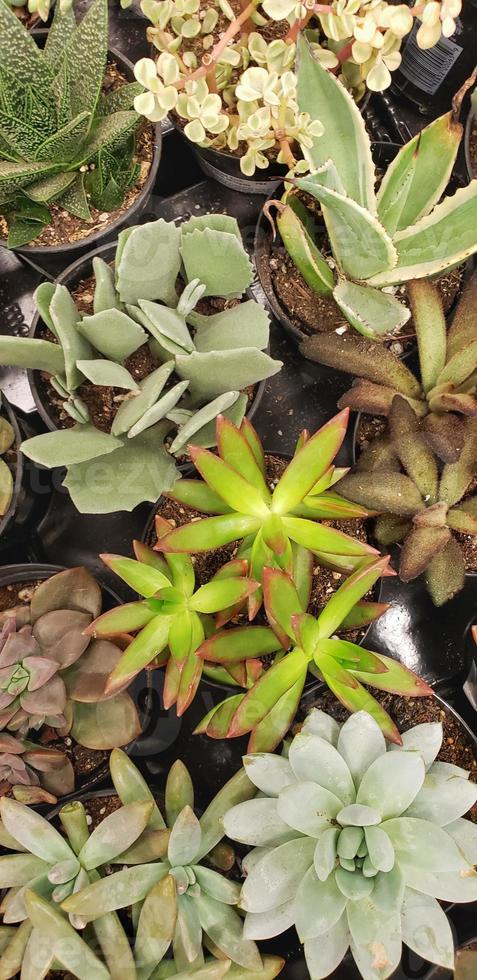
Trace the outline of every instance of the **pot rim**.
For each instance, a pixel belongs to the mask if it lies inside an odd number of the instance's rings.
[[[148,540],[154,525],[154,519],[164,497],[160,497],[152,507],[149,513],[141,538],[142,543],[148,544]],[[227,685],[209,678],[203,673],[200,681],[205,683],[218,690],[224,691],[228,693],[245,690],[237,685]],[[308,671],[302,696],[320,682]],[[265,450],[265,456],[275,456],[285,459],[289,461],[293,458],[292,454],[281,451]],[[187,478],[197,472],[191,463],[187,462],[181,467],[181,475]],[[378,588],[377,596],[373,601],[380,602],[383,589],[383,580],[382,575],[377,584]],[[357,645],[362,646],[367,638],[373,623],[369,623]]]
[[[142,210],[151,194],[155,184],[162,152],[162,132],[160,124],[152,124],[154,128],[154,149],[149,173],[140,191],[129,207],[113,221],[105,224],[104,229],[95,232],[78,241],[55,245],[39,245],[29,244],[13,249],[8,249],[7,239],[0,239],[0,246],[5,248],[14,253],[33,257],[66,255],[77,252],[85,248],[92,248],[113,232],[129,224],[136,214]],[[134,66],[127,56],[115,47],[108,44],[108,55],[124,69],[130,80],[134,80]],[[35,28],[31,29],[30,34],[42,38],[47,36],[49,28]]]
[[[9,508],[0,521],[0,538],[7,534],[14,520],[18,505],[25,471],[24,458],[21,450],[22,436],[18,421],[12,407],[3,393],[0,393],[0,414],[3,412],[12,426],[15,437],[14,445],[16,453],[16,460],[15,473],[12,497]]]
[[[92,261],[94,257],[104,257],[110,251],[114,256],[118,243],[117,239],[115,241],[103,244],[74,259],[67,267],[55,280],[55,284],[68,285],[69,280],[78,272],[78,280],[86,275],[81,270],[84,263],[90,266],[90,274],[92,274]],[[57,426],[48,410],[46,401],[41,396],[37,381],[37,370],[27,369],[27,376],[37,410],[49,431],[61,431],[61,427]],[[255,416],[264,395],[268,378],[255,384],[255,392],[246,416],[251,422]],[[41,321],[40,313],[36,310],[32,320],[29,332],[29,337],[35,337]],[[256,301],[250,286],[244,294],[244,301],[247,297]]]

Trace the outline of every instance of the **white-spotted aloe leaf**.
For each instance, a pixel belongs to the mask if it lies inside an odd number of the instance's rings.
[[[462,135],[462,126],[451,111],[433,121],[401,148],[387,169],[377,195],[378,207],[378,215],[384,226],[391,235],[408,227],[430,212],[433,206],[438,203],[446,189],[452,172]]]
[[[181,256],[179,251],[180,229],[173,223],[159,219],[128,231],[128,234],[118,247],[116,275],[117,275],[117,287],[121,300],[126,303],[137,304],[139,300],[160,300],[174,307],[178,300],[175,284],[181,265]]]
[[[341,178],[347,195],[359,204],[373,212],[375,211],[374,179],[374,168],[369,140],[361,113],[344,86],[314,58],[310,45],[302,33],[298,43],[298,104],[301,112],[308,112],[312,120],[320,120],[324,128],[324,134],[314,140],[312,148],[306,151],[306,157],[316,170],[331,158]]]
[[[397,284],[413,279],[435,276],[463,262],[475,253],[477,246],[475,231],[477,220],[477,180],[473,180],[467,187],[458,189],[454,195],[448,197],[434,208],[430,215],[426,216],[403,231],[397,233],[393,239],[397,252],[397,262],[386,271],[370,275],[369,284],[380,287]]]
[[[338,264],[345,274],[351,278],[359,280],[373,280],[370,284],[375,285],[379,276],[392,276],[392,272],[397,262],[397,251],[391,239],[374,214],[350,198],[322,184],[320,175],[314,174],[309,177],[296,179],[297,186],[302,190],[309,193],[321,203],[334,256]]]
[[[353,327],[360,333],[365,336],[373,338],[378,334],[391,333],[398,330],[409,320],[410,310],[392,295],[365,285],[361,285],[342,278],[334,289],[333,296],[337,304]]]
[[[84,111],[94,114],[101,92],[106,67],[108,46],[108,7],[107,0],[95,0],[71,36],[66,46],[65,57],[68,66],[69,98],[72,114]]]

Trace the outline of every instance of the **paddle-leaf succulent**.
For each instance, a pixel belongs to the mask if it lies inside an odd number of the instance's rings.
[[[464,129],[458,120],[459,98],[452,111],[434,121],[401,148],[387,169],[377,193],[375,189],[375,173],[370,140],[362,117],[343,85],[316,60],[306,37],[299,40],[298,101],[301,110],[312,114],[316,106],[326,134],[303,151],[311,171],[309,175],[297,177],[281,201],[268,202],[267,212],[274,203],[277,210],[277,223],[284,245],[309,286],[320,294],[334,299],[344,316],[356,330],[369,338],[395,331],[409,320],[410,312],[388,289],[414,280],[438,276],[467,259],[477,251],[477,180],[441,200],[450,179]],[[305,192],[320,203],[324,226],[318,223],[297,195],[297,191]],[[325,231],[329,240],[333,259],[333,270],[319,246]]]
[[[430,695],[432,691],[417,675],[391,658],[370,651],[335,635],[337,630],[353,629],[372,621],[386,611],[387,605],[361,600],[386,570],[389,558],[381,558],[354,572],[334,594],[316,619],[306,612],[306,605],[289,576],[279,569],[265,568],[263,577],[266,612],[271,628],[260,626],[224,630],[208,638],[198,650],[199,656],[228,668],[249,657],[259,657],[282,648],[275,661],[259,678],[248,692],[234,696],[213,707],[196,729],[196,733],[206,733],[213,738],[234,737],[250,732],[249,751],[268,751],[275,748],[291,727],[297,711],[308,671],[321,678],[350,712],[367,710],[388,739],[400,743],[398,729],[385,710],[363,685],[409,697]]]
[[[437,760],[444,734],[440,723],[420,724],[402,734],[402,746],[387,745],[378,724],[367,711],[359,711],[340,726],[333,718],[314,708],[289,747],[288,758],[259,753],[244,757],[245,771],[260,791],[260,797],[235,806],[225,815],[224,828],[229,838],[254,846],[244,861],[246,876],[239,903],[246,913],[244,935],[251,939],[269,939],[294,925],[304,946],[308,969],[313,980],[320,980],[336,970],[349,948],[363,980],[389,977],[399,964],[403,943],[422,958],[452,970],[454,961],[453,934],[440,901],[463,903],[477,899],[477,836],[475,824],[463,817],[477,800],[477,787],[464,769]]]
[[[80,512],[104,513],[121,509],[130,510],[144,500],[155,502],[164,490],[170,489],[179,475],[172,455],[180,456],[191,437],[200,445],[215,445],[215,419],[221,411],[240,424],[249,402],[244,391],[278,372],[282,364],[265,353],[269,340],[269,316],[261,305],[249,298],[239,302],[252,280],[252,267],[244,248],[236,220],[226,215],[213,214],[191,218],[179,227],[162,219],[120,232],[113,269],[98,256],[92,261],[96,280],[92,315],[81,314],[66,286],[43,283],[35,294],[38,311],[54,339],[0,337],[0,360],[6,364],[33,369],[49,376],[55,392],[60,395],[63,410],[74,420],[74,427],[41,434],[23,442],[22,452],[42,466],[67,466],[65,484]],[[90,386],[113,388],[116,411],[109,431],[98,428],[87,407]],[[207,298],[210,316],[201,311],[200,300]]]
[[[13,428],[9,421],[4,417],[0,415],[0,517],[5,516],[8,512],[12,501],[14,488],[14,482],[11,469],[7,462],[3,457],[11,448],[14,444],[15,440],[15,433]]]
[[[27,31],[6,3],[0,3],[0,60],[2,68],[0,86],[0,207],[9,224],[8,246],[14,248],[35,240],[52,219],[48,204],[57,203],[64,209],[86,220],[91,220],[90,203],[102,211],[116,210],[121,205],[127,190],[137,182],[141,170],[135,158],[135,132],[141,119],[132,106],[141,89],[136,83],[125,84],[111,97],[101,95],[107,72],[108,42],[108,0],[95,0],[78,26],[72,8],[65,10],[62,3],[56,3],[53,23],[43,50]]]

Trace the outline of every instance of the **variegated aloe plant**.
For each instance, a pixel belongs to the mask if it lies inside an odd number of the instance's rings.
[[[250,601],[260,584],[247,577],[248,561],[238,559],[225,564],[209,582],[195,589],[195,574],[192,559],[187,555],[165,555],[166,560],[147,546],[135,540],[134,547],[137,560],[114,555],[101,555],[105,564],[143,598],[112,609],[93,621],[85,630],[86,635],[101,638],[135,634],[134,638],[112,670],[106,684],[106,691],[111,695],[124,689],[142,668],[166,666],[163,699],[166,709],[177,704],[177,714],[182,715],[195,697],[204,666],[196,651],[207,636],[215,630],[212,614],[218,614],[219,623],[226,623]],[[156,530],[159,538],[169,533],[173,527],[166,520],[156,517]],[[257,673],[254,664],[243,679],[241,672],[235,681],[252,682]],[[230,675],[229,683],[235,683]]]
[[[130,510],[144,500],[155,502],[164,490],[171,488],[179,475],[172,455],[180,455],[191,437],[200,445],[214,445],[215,417],[222,411],[239,424],[247,408],[247,396],[243,391],[278,372],[282,364],[266,354],[269,338],[269,318],[263,307],[251,299],[238,302],[252,281],[252,267],[244,248],[236,220],[224,214],[190,218],[179,227],[162,219],[120,232],[113,269],[97,256],[93,261],[96,280],[93,315],[81,315],[65,285],[42,284],[35,294],[38,311],[56,339],[0,337],[0,362],[34,369],[49,375],[67,413],[74,419],[75,427],[33,437],[22,444],[24,454],[43,466],[68,466],[65,484],[80,512],[105,513],[115,510]],[[101,431],[92,423],[82,395],[89,384],[115,389],[118,408],[110,432]],[[129,359],[146,344],[156,367],[138,383]],[[196,309],[201,299],[211,298],[213,307],[220,297],[222,310],[207,316]],[[166,452],[165,439],[171,439]]]
[[[308,573],[314,556],[323,565],[348,574],[378,552],[369,545],[318,521],[322,520],[366,518],[369,511],[356,505],[352,507],[331,489],[345,471],[335,466],[333,462],[345,436],[349,410],[345,410],[327,423],[311,437],[305,430],[300,437],[295,454],[272,491],[266,479],[266,463],[263,447],[252,425],[246,419],[239,428],[221,415],[217,420],[218,456],[196,446],[189,445],[189,453],[203,480],[181,480],[167,496],[210,516],[174,529],[159,539],[155,549],[168,554],[206,552],[237,540],[241,542],[236,557],[249,560],[252,578],[261,583],[264,567],[272,565],[292,573],[298,587],[303,580],[305,593]],[[256,592],[253,603],[257,612],[261,602],[261,592]]]
[[[237,805],[225,816],[224,825],[228,837],[254,847],[244,860],[246,878],[239,903],[246,914],[243,934],[253,940],[275,937],[294,925],[304,949],[311,978],[319,980],[336,971],[349,948],[363,980],[386,980],[399,965],[403,942],[420,957],[452,970],[454,959],[453,934],[440,901],[467,903],[477,900],[477,825],[464,817],[477,800],[477,787],[465,769],[438,760],[444,732],[440,723],[420,724],[402,733],[402,746],[387,745],[375,720],[365,710],[356,713],[341,726],[331,717],[315,708],[293,740],[286,758],[264,753],[244,757],[245,770],[260,792],[260,797]]]
[[[107,95],[102,95],[107,66],[108,44],[108,0],[95,0],[78,26],[71,6],[57,3],[53,23],[43,50],[25,29],[6,3],[0,3],[0,210],[9,220],[8,246],[15,248],[36,239],[51,220],[49,203],[58,203],[61,208],[87,221],[91,219],[90,204],[102,211],[114,211],[121,206],[127,190],[137,182],[141,168],[135,159],[134,133],[141,119],[133,108],[134,99],[142,90],[137,83],[125,84]]]
[[[131,742],[141,731],[136,706],[128,693],[123,692],[112,697],[105,689],[106,678],[122,657],[122,650],[112,642],[92,640],[83,632],[102,609],[101,589],[86,568],[74,568],[58,573],[37,587],[29,605],[6,611],[0,641],[0,728],[25,738],[31,732],[39,732],[46,725],[57,730],[58,735],[71,735],[79,743],[89,748],[105,750]],[[74,774],[71,762],[60,752],[53,756],[40,745],[9,738],[4,732],[2,747],[3,778],[12,785],[15,797],[26,802],[41,802],[45,796],[44,792],[64,795],[74,790]]]
[[[386,569],[389,559],[382,558],[353,573],[331,598],[316,619],[306,612],[306,605],[288,575],[279,569],[266,568],[264,572],[265,607],[271,629],[258,626],[226,630],[207,639],[197,653],[208,660],[229,667],[238,662],[282,648],[274,663],[247,693],[238,694],[213,707],[196,729],[196,733],[205,733],[214,738],[234,737],[251,732],[248,751],[269,751],[275,748],[291,727],[297,711],[308,671],[321,678],[349,711],[365,710],[373,717],[387,738],[400,744],[400,735],[394,723],[378,701],[367,691],[364,685],[410,697],[431,695],[433,690],[411,671],[389,657],[366,650],[354,643],[334,636],[337,630],[354,629],[374,620],[386,610],[387,605],[361,600]]]
[[[376,415],[389,416],[394,397],[398,394],[406,399],[420,420],[420,429],[429,447],[445,462],[457,462],[464,443],[465,418],[477,415],[477,341],[476,330],[477,308],[477,274],[474,273],[467,282],[448,331],[437,286],[429,281],[415,280],[407,284],[417,339],[419,370],[416,374],[393,353],[382,345],[350,334],[323,334],[307,338],[301,345],[301,352],[311,359],[355,375],[353,385],[339,400],[339,406]],[[382,455],[389,441],[386,436],[374,450]]]
[[[254,942],[244,938],[242,921],[235,908],[241,886],[214,868],[230,867],[235,859],[230,847],[221,843],[224,834],[222,819],[231,806],[251,798],[255,793],[255,787],[241,769],[217,794],[199,819],[194,814],[194,792],[189,772],[179,760],[174,764],[168,775],[165,792],[165,820],[138,771],[124,753],[116,750],[111,755],[111,775],[118,794],[124,804],[145,806],[134,801],[149,800],[152,811],[147,827],[128,853],[127,860],[120,856],[112,863],[135,865],[118,871],[71,894],[62,904],[63,910],[85,921],[100,922],[102,916],[134,904],[135,938],[134,957],[141,976],[148,977],[171,945],[173,950],[176,970],[188,971],[204,967],[203,945],[233,961],[253,976],[274,977],[284,962],[276,957],[262,959]]]
[[[477,418],[467,418],[459,431],[461,442],[458,459],[441,467],[421,428],[419,419],[410,403],[399,394],[393,398],[389,420],[389,436],[370,444],[358,461],[357,471],[345,476],[338,486],[345,497],[367,506],[371,506],[382,515],[377,518],[375,528],[376,539],[385,546],[402,541],[399,570],[402,581],[409,581],[424,573],[428,590],[435,605],[440,606],[449,600],[463,587],[466,568],[464,557],[457,534],[477,535],[477,495],[467,493],[477,472]]]
[[[319,294],[333,298],[354,329],[369,337],[386,334],[399,328],[409,319],[410,311],[393,294],[390,288],[417,279],[435,277],[464,261],[477,251],[477,180],[441,201],[449,180],[460,144],[463,128],[452,111],[434,121],[400,149],[384,175],[377,194],[375,190],[376,177],[370,142],[362,116],[346,90],[315,58],[306,38],[299,41],[298,100],[301,110],[312,113],[317,106],[325,134],[303,153],[312,170],[309,176],[297,177],[281,202],[272,202],[277,208],[277,223],[285,246],[308,284]],[[334,261],[333,270],[317,243],[323,232],[296,193],[296,188],[309,194],[319,202]]]

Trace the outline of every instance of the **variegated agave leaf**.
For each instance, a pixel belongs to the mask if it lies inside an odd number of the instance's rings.
[[[244,757],[245,770],[260,791],[260,797],[233,807],[225,817],[224,826],[228,837],[254,847],[244,861],[246,876],[240,902],[246,913],[244,935],[257,940],[280,934],[294,924],[303,947],[311,976],[324,976],[336,969],[349,949],[363,978],[371,975],[373,957],[379,952],[380,970],[387,976],[399,965],[403,941],[415,954],[451,970],[454,964],[453,934],[439,900],[471,902],[477,897],[477,882],[474,871],[476,836],[471,822],[463,818],[477,798],[477,789],[463,769],[449,767],[437,760],[443,737],[441,724],[423,724],[402,733],[402,745],[386,744],[378,724],[367,711],[358,711],[342,725],[315,708],[289,746],[288,758],[258,752]]]

